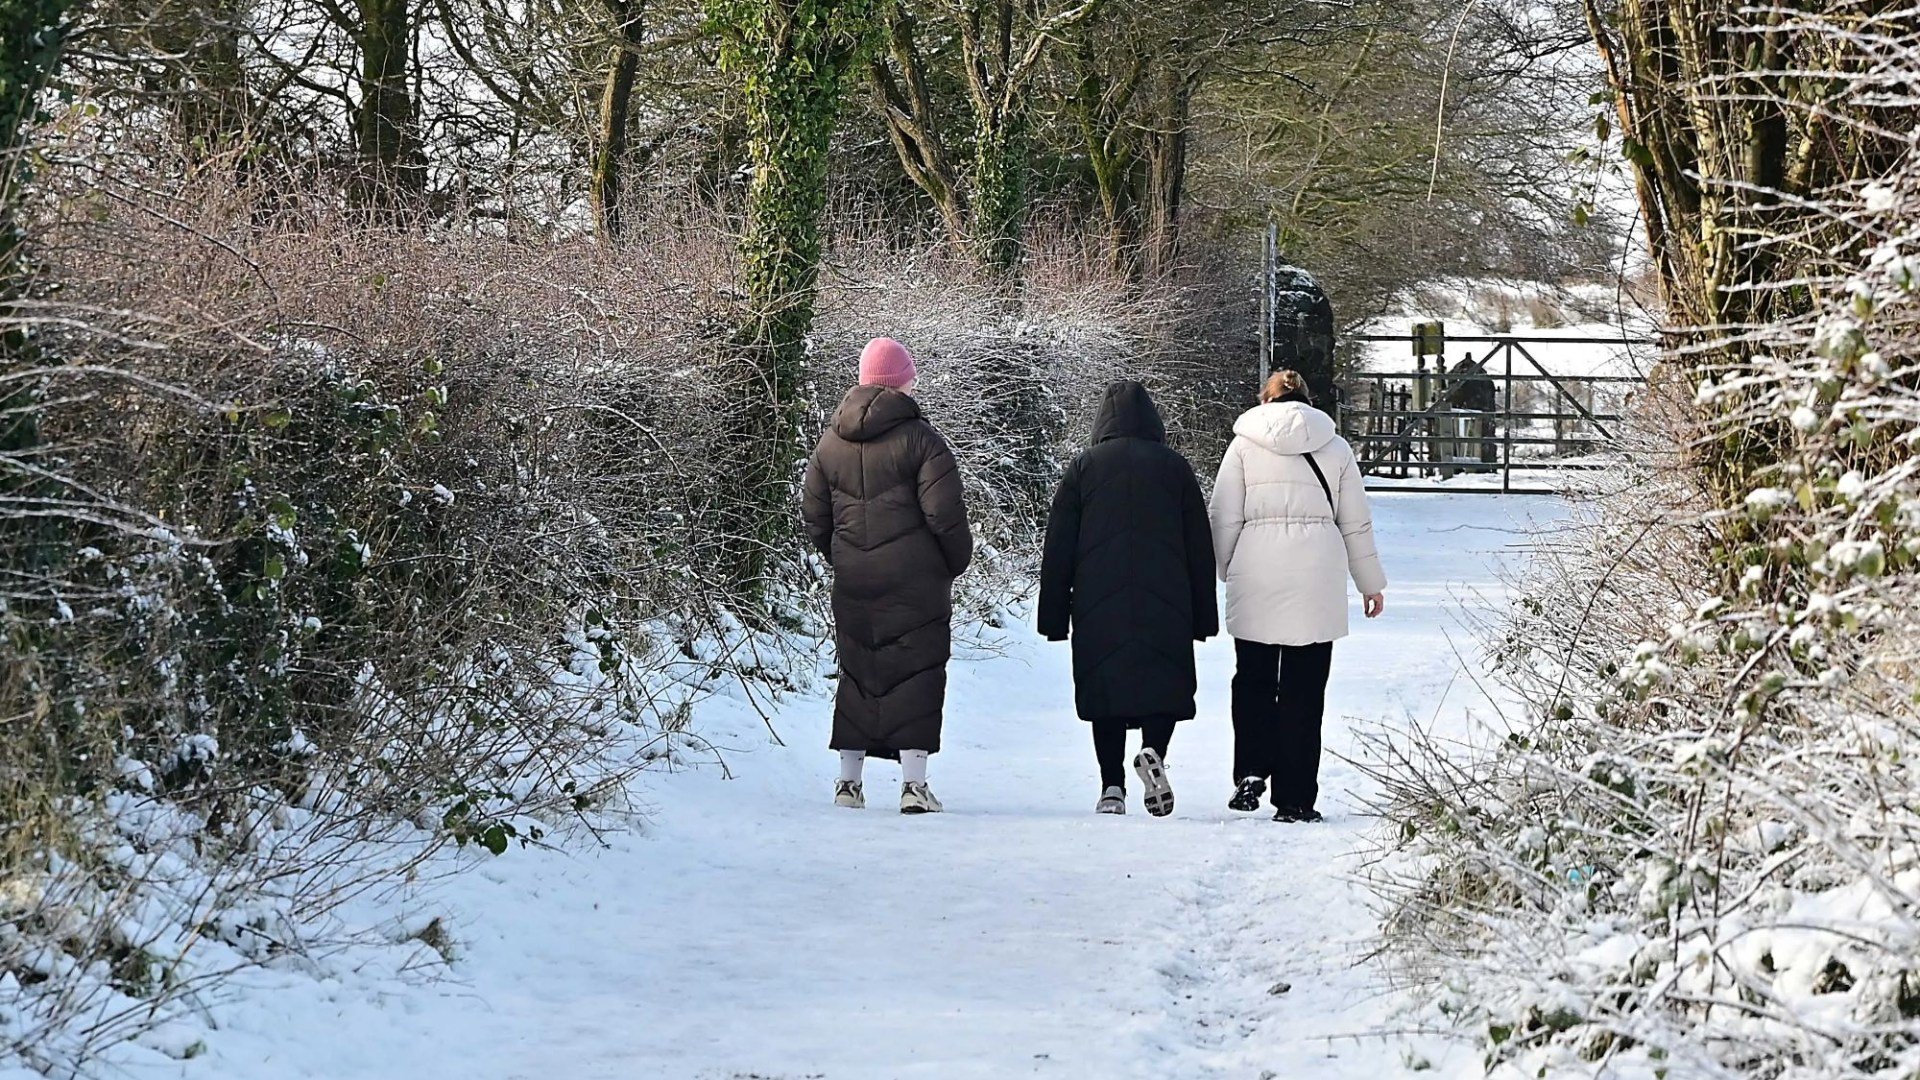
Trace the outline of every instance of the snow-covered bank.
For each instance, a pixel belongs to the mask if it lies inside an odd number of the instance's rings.
[[[1173,819],[1149,820],[1136,805],[1125,819],[1093,817],[1097,785],[1088,732],[1072,715],[1067,652],[1018,627],[999,655],[963,657],[954,664],[946,751],[934,759],[933,782],[950,812],[908,819],[890,811],[894,775],[883,763],[871,769],[867,812],[831,807],[826,704],[810,697],[788,700],[775,720],[780,748],[745,699],[720,697],[701,707],[697,727],[723,748],[734,779],[715,767],[644,778],[651,826],[568,851],[509,850],[443,886],[422,918],[443,914],[455,961],[443,979],[423,982],[371,950],[364,970],[329,962],[322,980],[296,970],[246,972],[207,1011],[217,1025],[199,1058],[124,1062],[129,1075],[154,1078],[591,1078],[1113,1076],[1117,1077],[1388,1076],[1422,1062],[1470,1075],[1474,1054],[1372,1032],[1402,1024],[1372,965],[1359,964],[1376,927],[1364,892],[1347,878],[1371,821],[1356,811],[1372,792],[1359,770],[1334,760],[1323,771],[1325,826],[1287,826],[1227,812],[1231,642],[1202,648],[1202,717],[1177,733],[1170,760],[1180,802]],[[1474,652],[1457,619],[1462,606],[1498,598],[1529,518],[1563,513],[1553,500],[1396,495],[1377,498],[1377,520],[1390,576],[1389,612],[1337,648],[1328,731],[1330,751],[1355,753],[1359,732],[1420,721],[1458,730],[1483,703],[1460,664]]]

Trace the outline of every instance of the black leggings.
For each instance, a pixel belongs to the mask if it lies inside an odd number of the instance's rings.
[[[1331,641],[1301,646],[1284,646],[1235,639],[1237,668],[1232,684],[1232,717],[1235,734],[1234,779],[1257,778],[1271,780],[1271,801],[1276,807],[1313,808],[1317,797],[1317,778],[1326,687],[1330,671]]]
[[[1091,721],[1096,756],[1100,767],[1102,787],[1125,787],[1125,753],[1129,723],[1136,723],[1142,728],[1142,747],[1152,747],[1165,761],[1176,720],[1155,717],[1136,720],[1123,719],[1104,719]]]

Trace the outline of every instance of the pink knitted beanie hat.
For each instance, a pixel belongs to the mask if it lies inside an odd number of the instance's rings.
[[[863,350],[859,366],[859,383],[867,385],[877,385],[902,390],[913,382],[917,375],[915,361],[905,346],[891,338],[881,337],[870,341]]]

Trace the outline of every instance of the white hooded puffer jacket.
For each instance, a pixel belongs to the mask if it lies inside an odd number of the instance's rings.
[[[1276,402],[1255,407],[1240,416],[1234,426],[1235,437],[1221,464],[1209,509],[1219,572],[1227,586],[1226,625],[1232,637],[1271,644],[1302,645],[1335,640],[1349,633],[1349,608],[1344,579],[1348,574],[1363,595],[1382,592],[1387,584],[1374,541],[1369,505],[1354,454],[1326,414],[1303,402]],[[1311,453],[1331,488],[1332,504],[1304,457]]]

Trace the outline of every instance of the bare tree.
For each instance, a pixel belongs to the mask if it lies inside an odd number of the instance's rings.
[[[1052,6],[1033,0],[928,0],[916,7],[907,0],[895,0],[880,10],[886,24],[887,58],[872,65],[882,109],[905,172],[934,200],[950,235],[971,241],[984,265],[1003,272],[1017,267],[1028,210],[1029,145],[1034,92],[1045,59],[1063,37],[1097,14],[1105,0],[1073,0]],[[957,65],[968,111],[964,124],[951,107],[929,91],[932,67],[938,60]],[[958,125],[973,148],[965,173],[960,170],[952,148]],[[929,50],[924,41],[929,32],[956,42],[955,50]]]

